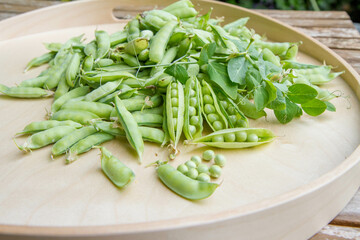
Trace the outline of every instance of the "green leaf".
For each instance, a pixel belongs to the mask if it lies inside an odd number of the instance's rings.
[[[223,37],[223,34],[220,33],[222,29],[223,32],[226,32],[219,26],[215,26],[210,24],[210,26],[214,34],[215,38],[215,39],[219,40],[220,43],[222,47],[227,48],[226,43]]]
[[[254,100],[255,106],[257,111],[264,109],[267,104],[269,100],[269,95],[266,89],[266,88],[261,85],[255,89],[254,94]]]
[[[271,81],[268,80],[264,80],[265,86],[265,88],[268,93],[269,97],[268,101],[271,102],[277,98],[277,90],[276,88]]]
[[[248,90],[251,90],[260,85],[260,84],[262,80],[259,71],[251,66],[250,66],[246,74],[246,79],[245,77],[246,82],[246,86]]]
[[[238,84],[243,85],[246,83],[245,77],[248,70],[249,65],[248,61],[246,61],[245,57],[239,56],[240,57],[233,58],[228,62],[227,71],[229,75],[231,81]]]
[[[284,110],[286,107],[286,102],[285,97],[283,93],[280,89],[276,87],[277,91],[276,94],[276,98],[274,100],[269,103],[267,107],[274,110]]]
[[[287,98],[285,98],[286,106],[284,110],[274,110],[275,115],[276,117],[280,123],[285,124],[291,121],[294,117],[298,116],[299,112],[299,106],[292,102]]]
[[[303,104],[310,101],[314,99],[318,94],[316,90],[310,86],[306,84],[295,84],[291,86],[290,86],[288,90],[290,91],[287,94],[288,98],[292,101],[299,104]]]
[[[206,44],[202,49],[200,54],[199,65],[202,65],[207,63],[214,54],[216,49],[216,43],[209,43],[211,44]]]
[[[232,82],[229,77],[227,73],[227,70],[226,65],[219,63],[215,61],[209,61],[207,70],[211,81],[214,83],[223,90],[223,92],[233,99],[237,99],[237,84]]]
[[[327,106],[326,110],[333,112],[336,112],[336,107],[330,102],[326,101],[324,102]]]
[[[166,69],[165,72],[166,73],[174,77],[175,77],[175,79],[180,81],[183,84],[185,84],[189,77],[187,71],[182,65],[174,64]]]
[[[288,87],[284,84],[280,83],[276,83],[274,82],[273,84],[277,89],[278,90],[284,93],[286,93],[288,91]]]
[[[233,42],[239,51],[240,52],[245,52],[247,47],[249,43],[245,41],[242,41],[234,39],[228,39],[232,42]]]
[[[324,102],[318,99],[314,99],[312,100],[301,105],[301,106],[305,113],[306,113],[311,116],[317,116],[323,113],[327,108],[327,104]]]
[[[207,25],[208,27],[208,22],[210,18],[212,11],[212,7],[209,12],[204,15],[200,16],[198,19],[198,27],[201,29],[206,30]]]

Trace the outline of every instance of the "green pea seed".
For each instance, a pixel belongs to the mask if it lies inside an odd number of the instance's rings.
[[[185,162],[185,164],[189,169],[189,170],[193,168],[196,168],[197,164],[196,166],[196,163],[190,160],[189,160]]]
[[[178,97],[178,93],[177,89],[172,89],[171,92],[171,96],[174,97]]]
[[[171,103],[173,107],[178,107],[178,99],[176,98],[171,98]]]
[[[173,123],[175,130],[177,127],[177,119],[175,118],[173,118]]]
[[[200,173],[197,177],[196,180],[206,182],[210,182],[210,176],[208,174],[204,173]]]
[[[234,125],[238,124],[237,123],[237,119],[236,115],[231,115],[229,116],[230,122]]]
[[[214,178],[216,178],[220,177],[222,170],[220,166],[216,165],[212,165],[209,169],[210,176]]]
[[[247,137],[247,133],[245,132],[237,132],[235,133],[236,137],[236,141],[238,142],[242,142],[246,141]]]
[[[198,125],[199,121],[199,116],[192,116],[190,119],[190,124],[192,125],[196,125],[194,126]]]
[[[202,157],[205,161],[211,161],[215,156],[215,155],[214,151],[210,150],[207,150],[203,152]]]
[[[234,142],[236,139],[236,137],[234,133],[227,133],[229,134],[225,134],[224,138],[225,142]]]
[[[191,98],[190,99],[189,103],[191,107],[192,105],[193,107],[197,105],[197,99],[195,97],[193,97]]]
[[[198,176],[198,171],[194,168],[193,168],[189,169],[189,170],[186,174],[186,176],[191,177],[189,178],[196,179]]]
[[[177,88],[177,82],[176,84],[175,82],[171,84],[171,88]]]
[[[214,113],[212,113],[208,115],[208,119],[210,123],[212,123],[220,119],[219,115]]]
[[[220,154],[216,154],[214,160],[215,164],[221,167],[224,167],[226,163],[226,157],[224,155]]]
[[[197,167],[198,172],[200,173],[204,173],[208,174],[209,172],[209,168],[206,164],[200,163]]]
[[[224,137],[221,135],[216,135],[218,136],[214,136],[212,139],[212,142],[224,142]]]
[[[204,110],[206,114],[210,114],[215,112],[215,107],[213,105],[209,104],[205,104],[204,109]]]
[[[246,121],[245,121],[242,119],[237,119],[236,123],[236,127],[247,127],[247,125]]]
[[[195,134],[196,132],[196,127],[192,125],[189,125],[189,130],[191,134]]]
[[[193,89],[190,89],[190,97],[195,97],[196,93]]]
[[[227,113],[230,115],[234,115],[236,112],[235,108],[233,106],[229,106],[227,109]]]
[[[189,168],[184,164],[180,164],[177,168],[178,171],[184,174],[186,174],[188,172]]]
[[[224,108],[225,109],[229,108],[228,107],[228,102],[226,101],[220,101],[220,103]],[[220,96],[221,96],[221,95],[220,94]]]
[[[200,157],[198,156],[192,156],[190,160],[192,161],[197,165],[195,166],[199,166],[199,165],[201,162],[202,161]]]
[[[173,116],[177,116],[178,114],[178,108],[177,107],[173,107],[172,110],[172,112]]]
[[[213,102],[214,102],[212,97],[209,95],[204,95],[203,98],[204,103],[207,104],[213,104]]]
[[[202,94],[205,95],[210,95],[211,94],[210,90],[207,86],[203,86],[205,87],[202,87]]]
[[[194,107],[190,106],[189,107],[188,109],[189,113],[190,118],[191,117],[196,115],[196,109]]]
[[[218,121],[214,121],[216,122],[213,122],[213,127],[216,131],[221,130],[223,129],[223,125],[222,122]]]
[[[247,141],[250,142],[258,142],[259,138],[258,137],[255,133],[252,133],[247,136]]]

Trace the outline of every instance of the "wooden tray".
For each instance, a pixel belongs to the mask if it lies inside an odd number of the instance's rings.
[[[144,168],[146,164],[161,158],[166,153],[155,145],[147,144],[143,165],[138,165],[128,144],[124,141],[114,141],[104,144],[136,172],[136,181],[124,190],[118,190],[102,175],[98,152],[94,150],[81,156],[79,160],[70,165],[65,165],[63,159],[50,160],[50,147],[26,155],[17,150],[11,138],[29,122],[43,119],[52,99],[26,101],[0,97],[1,128],[0,165],[0,238],[13,237],[26,238],[47,237],[97,239],[181,239],[189,238],[202,239],[217,239],[221,237],[229,239],[307,239],[332,219],[347,203],[360,185],[359,175],[360,171],[360,114],[360,78],[346,62],[320,43],[272,19],[242,8],[214,1],[194,1],[205,12],[214,7],[213,16],[225,16],[226,22],[245,16],[250,16],[249,26],[276,41],[302,41],[300,60],[307,62],[323,62],[336,66],[336,71],[346,70],[344,75],[325,87],[334,90],[341,90],[349,99],[339,98],[333,101],[337,108],[337,113],[328,113],[316,118],[305,116],[286,125],[279,124],[271,114],[265,119],[250,122],[253,127],[268,127],[278,135],[277,141],[262,147],[237,151],[216,150],[228,156],[228,164],[224,169],[224,180],[220,188],[208,199],[196,202],[188,201],[177,196],[164,187],[157,178],[152,168]],[[95,28],[113,32],[123,27],[126,22],[117,20],[111,15],[115,6],[126,12],[135,12],[167,5],[169,1],[99,1],[92,0],[71,3],[39,10],[0,22],[1,35],[0,50],[0,70],[1,82],[11,86],[24,79],[37,75],[41,68],[22,75],[23,66],[32,58],[46,51],[41,42],[64,41],[70,37],[83,33],[92,40]],[[195,154],[200,154],[205,148],[182,147],[181,156],[172,164],[177,165]]]

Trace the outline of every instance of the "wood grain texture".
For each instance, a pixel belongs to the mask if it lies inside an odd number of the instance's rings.
[[[298,28],[305,33],[319,40],[326,45],[334,50],[347,61],[360,73],[360,51],[359,34],[355,29],[351,21],[345,12],[326,12],[290,11],[264,10],[256,10],[259,12],[278,19]],[[335,239],[358,239],[359,230],[355,228],[350,228],[335,226],[336,225],[359,227],[360,211],[359,207],[360,203],[360,189],[347,207],[331,222],[335,225],[329,225],[312,238],[312,240]],[[27,1],[15,0],[17,1],[6,0],[8,1],[0,0],[0,18],[7,18],[23,12],[50,5],[58,4],[58,1],[39,1],[35,0]],[[122,17],[126,18],[146,9],[137,9],[133,6],[128,8],[115,11],[116,15]],[[355,236],[355,238],[347,238],[350,236]]]

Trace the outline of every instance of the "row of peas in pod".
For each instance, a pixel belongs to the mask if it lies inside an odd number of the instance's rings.
[[[54,99],[47,120],[30,123],[18,134],[33,134],[18,148],[27,152],[53,143],[52,156],[66,155],[67,163],[76,160],[78,155],[89,150],[93,147],[116,137],[125,137],[138,155],[141,162],[146,140],[162,146],[170,146],[171,151],[170,158],[176,158],[178,143],[183,135],[187,144],[201,144],[221,148],[239,148],[252,147],[272,141],[275,136],[271,130],[262,128],[250,128],[248,118],[255,119],[266,116],[265,108],[273,111],[277,119],[284,124],[306,113],[311,116],[316,116],[326,111],[336,111],[335,106],[329,101],[338,96],[320,86],[326,84],[342,73],[331,72],[332,66],[320,66],[296,62],[296,57],[300,43],[283,42],[279,43],[269,42],[245,26],[249,18],[243,18],[224,25],[221,18],[211,18],[211,11],[201,16],[189,0],[181,0],[164,8],[144,12],[128,22],[124,29],[111,34],[101,30],[96,30],[94,40],[85,43],[82,35],[74,37],[63,43],[45,43],[48,52],[30,61],[24,71],[47,63],[48,67],[36,77],[20,82],[18,86],[10,87],[0,84],[0,92],[10,97],[23,98],[39,98],[52,96]],[[212,133],[205,135],[203,129],[209,129]]]

